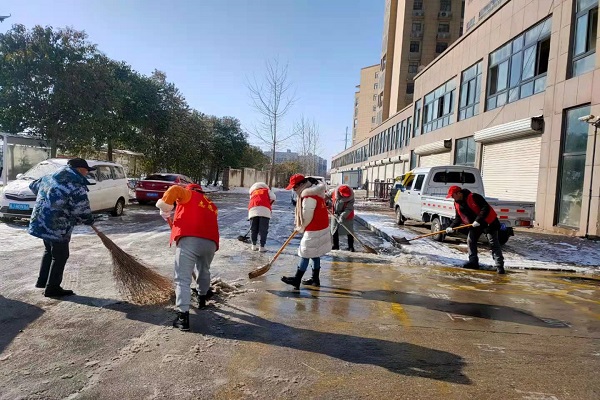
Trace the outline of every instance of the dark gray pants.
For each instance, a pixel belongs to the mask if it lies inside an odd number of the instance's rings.
[[[52,287],[56,287],[60,286],[62,282],[64,269],[69,256],[69,242],[60,242],[44,240],[45,251],[42,260],[37,284],[39,286]]]
[[[265,217],[251,217],[251,240],[253,245],[256,245],[258,237],[260,233],[260,246],[265,247],[268,233],[270,219]]]
[[[469,262],[475,264],[479,264],[478,256],[477,243],[483,231],[479,228],[471,228],[469,231],[467,241]],[[504,260],[498,236],[498,230],[493,230],[486,233],[486,235],[490,245],[493,258],[496,266],[504,266]]]

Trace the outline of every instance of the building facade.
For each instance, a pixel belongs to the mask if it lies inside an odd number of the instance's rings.
[[[275,152],[275,164],[280,164],[288,162],[297,162],[307,170],[302,173],[325,177],[328,169],[328,161],[320,156],[312,154],[301,155],[297,152],[293,152],[289,149],[284,152]],[[263,150],[263,153],[270,158],[272,153],[267,150]]]
[[[352,145],[366,138],[371,130],[377,125],[376,121],[377,111],[378,86],[379,64],[362,68],[360,74],[360,82],[355,93],[354,110],[354,117],[352,133]]]
[[[332,183],[339,179],[343,171],[361,169],[363,179],[388,181],[417,166],[460,164],[477,166],[481,171],[487,196],[510,200],[535,202],[535,225],[548,231],[579,236],[599,236],[600,144],[595,127],[585,121],[587,115],[600,115],[600,64],[598,48],[598,0],[467,0],[465,14],[469,21],[475,18],[464,34],[443,53],[415,76],[414,101],[373,129],[368,138],[335,156],[332,163]]]
[[[381,123],[412,102],[414,91],[414,78],[421,69],[432,61],[445,50],[461,35],[464,9],[464,0],[386,0],[384,19],[384,25],[378,87],[377,124]]]

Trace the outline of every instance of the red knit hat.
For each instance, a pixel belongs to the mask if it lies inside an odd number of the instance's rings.
[[[341,196],[346,197],[350,197],[352,194],[352,189],[347,185],[341,185],[338,189],[339,192]]]
[[[295,174],[290,177],[290,178],[288,186],[285,189],[287,190],[294,189],[292,188],[305,179],[304,175],[300,174]]]

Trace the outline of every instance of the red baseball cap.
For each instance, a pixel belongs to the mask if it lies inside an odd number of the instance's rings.
[[[290,178],[288,186],[285,189],[287,190],[294,189],[292,188],[305,179],[304,175],[300,174],[295,174],[290,177]]]
[[[461,187],[457,186],[452,186],[448,189],[448,193],[446,197],[446,198],[450,198],[456,193],[461,191],[462,190]]]

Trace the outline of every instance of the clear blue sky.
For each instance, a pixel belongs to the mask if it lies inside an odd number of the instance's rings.
[[[70,26],[87,32],[91,41],[99,45],[99,49],[113,59],[125,61],[141,73],[149,74],[155,69],[166,71],[169,80],[175,83],[185,96],[191,107],[208,114],[238,117],[246,129],[252,127],[258,116],[251,108],[245,77],[263,74],[265,61],[276,57],[289,64],[289,75],[296,87],[297,102],[284,121],[283,132],[289,132],[301,115],[315,119],[321,131],[321,156],[330,162],[331,156],[344,149],[344,133],[347,126],[351,129],[355,86],[359,83],[359,69],[379,62],[380,55],[384,6],[384,0],[194,0],[182,1],[130,0],[7,0],[0,2],[0,15],[13,15],[0,25],[0,32],[5,32],[12,24],[21,23],[30,28],[36,24],[58,27]],[[294,143],[288,143],[284,148],[295,149]]]

